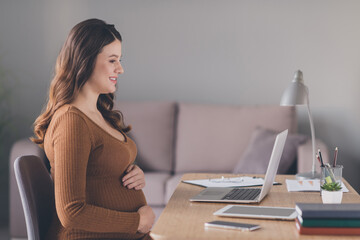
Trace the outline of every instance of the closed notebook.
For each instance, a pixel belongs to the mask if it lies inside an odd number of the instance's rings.
[[[311,203],[296,203],[295,208],[299,215],[301,215],[303,219],[310,218],[333,218],[354,219],[360,219],[360,204],[333,204]]]
[[[338,218],[334,219],[322,218],[309,218],[303,219],[299,214],[297,217],[300,224],[304,227],[360,227],[360,219],[342,219]]]
[[[298,220],[297,218],[295,221],[296,228],[300,234],[311,235],[360,235],[360,228],[351,228],[333,227],[329,228],[319,227],[307,227],[301,226],[301,225]]]

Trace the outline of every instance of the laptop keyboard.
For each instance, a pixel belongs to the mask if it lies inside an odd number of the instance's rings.
[[[236,189],[231,190],[228,194],[223,197],[222,200],[253,200],[260,194],[261,190],[260,188],[254,188],[240,189],[234,188]]]

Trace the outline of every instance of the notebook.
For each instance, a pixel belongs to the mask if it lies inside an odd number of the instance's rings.
[[[297,212],[301,215],[303,219],[316,219],[320,218],[333,219],[360,219],[360,203],[353,203],[333,204],[311,203],[296,203],[295,208]]]
[[[257,203],[261,201],[269,192],[273,184],[278,168],[284,147],[288,132],[288,130],[285,130],[277,135],[274,144],[271,156],[269,162],[268,167],[266,172],[263,186],[260,188],[231,188],[211,187],[207,188],[195,196],[189,199],[190,201],[203,202],[224,202],[247,203]]]

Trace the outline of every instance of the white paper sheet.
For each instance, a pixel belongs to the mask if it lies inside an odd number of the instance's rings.
[[[320,191],[320,181],[319,179],[311,180],[298,180],[286,179],[287,190],[290,192],[295,191]],[[349,192],[349,191],[344,184],[343,182],[342,185],[342,191],[345,192]]]
[[[262,186],[264,182],[264,178],[245,177],[241,177],[227,178],[222,177],[224,178],[209,179],[193,180],[187,180],[182,182],[201,186],[206,187],[237,187],[258,186]]]

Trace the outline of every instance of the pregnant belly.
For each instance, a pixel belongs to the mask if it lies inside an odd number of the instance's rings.
[[[128,212],[133,212],[138,210],[142,206],[146,205],[146,200],[142,190],[126,189],[118,179],[112,180],[114,179],[101,180],[97,179],[97,180],[88,181],[87,188],[87,197],[86,201],[87,203],[113,210]]]

